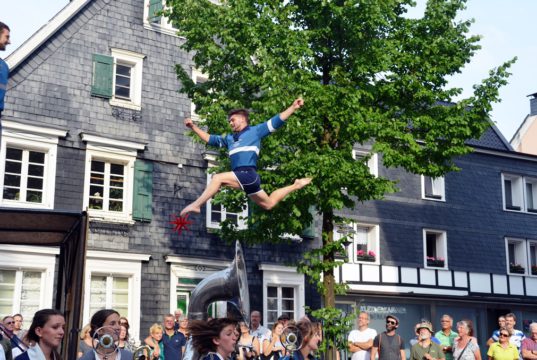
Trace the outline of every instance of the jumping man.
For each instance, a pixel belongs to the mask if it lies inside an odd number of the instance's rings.
[[[181,211],[181,216],[191,212],[199,213],[201,206],[216,194],[223,185],[236,189],[243,189],[250,198],[263,209],[270,210],[291,192],[301,189],[311,182],[312,178],[303,178],[295,180],[293,184],[274,191],[270,196],[260,187],[260,178],[256,171],[257,161],[262,139],[280,127],[284,125],[286,120],[298,109],[304,105],[304,100],[300,98],[295,100],[291,106],[279,114],[264,123],[254,126],[249,126],[248,111],[244,109],[232,110],[228,115],[228,119],[233,135],[212,135],[199,128],[190,118],[185,119],[184,123],[189,128],[207,144],[218,147],[227,147],[231,161],[232,172],[215,174],[207,187],[200,197]]]

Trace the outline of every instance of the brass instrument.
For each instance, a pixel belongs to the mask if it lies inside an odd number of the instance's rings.
[[[152,350],[148,345],[144,345],[137,348],[133,351],[133,360],[146,360],[151,359],[151,356]]]
[[[297,327],[293,325],[289,325],[283,329],[280,339],[281,343],[290,354],[290,358],[292,359],[294,358],[293,353],[301,349],[303,340],[302,335],[300,331]]]
[[[239,312],[240,320],[249,323],[249,315],[250,311],[249,298],[249,294],[246,268],[243,251],[239,241],[236,241],[235,250],[235,258],[228,268],[222,270],[210,275],[199,283],[194,289],[191,294],[188,310],[188,320],[207,320],[208,316],[207,310],[209,305],[216,301],[227,301]],[[191,339],[188,339],[183,360],[198,360],[198,356],[197,351],[193,348]]]
[[[118,345],[119,337],[119,332],[111,326],[104,326],[95,330],[93,337],[93,347],[96,353],[101,356],[105,359],[111,354],[119,351]]]

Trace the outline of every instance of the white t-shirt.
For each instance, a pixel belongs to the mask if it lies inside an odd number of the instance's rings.
[[[350,342],[366,342],[374,339],[377,334],[376,329],[368,328],[362,331],[358,330],[353,330],[349,333],[348,340]],[[370,351],[360,350],[353,353],[351,360],[370,360]]]
[[[2,345],[0,343],[0,360],[6,360],[5,353]]]

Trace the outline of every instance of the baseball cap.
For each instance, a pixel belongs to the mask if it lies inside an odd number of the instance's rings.
[[[395,320],[395,321],[397,325],[399,324],[399,320],[395,315],[391,315],[391,314],[387,316],[386,315],[386,320],[391,319]]]

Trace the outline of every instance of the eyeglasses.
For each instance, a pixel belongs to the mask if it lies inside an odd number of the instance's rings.
[[[505,333],[501,333],[500,336],[501,337],[509,337],[510,335]]]
[[[394,325],[398,324],[394,321],[392,320],[388,320],[387,319],[386,324]]]
[[[10,321],[12,322],[7,322],[4,324],[9,325],[14,324],[14,321]]]

